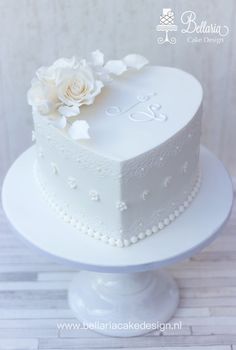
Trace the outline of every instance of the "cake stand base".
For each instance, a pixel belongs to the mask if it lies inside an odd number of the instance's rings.
[[[170,265],[187,258],[209,245],[222,230],[229,217],[232,206],[233,196],[232,186],[229,176],[220,161],[205,148],[201,148],[200,163],[202,174],[202,184],[199,192],[189,208],[174,222],[163,230],[142,241],[127,248],[119,248],[110,246],[79,233],[71,226],[61,221],[46,204],[33,177],[33,166],[35,158],[35,150],[33,146],[21,155],[14,163],[8,172],[4,181],[2,194],[3,206],[5,213],[15,229],[25,241],[45,254],[52,256],[55,261],[66,263],[86,272],[80,272],[74,279],[68,292],[69,303],[76,316],[86,328],[87,324],[97,332],[113,336],[133,336],[147,333],[158,326],[158,322],[162,323],[168,321],[174,313],[178,303],[179,296],[178,289],[173,279],[163,272],[151,272],[165,266]]]
[[[162,271],[155,272],[149,271],[145,272],[122,274],[117,274],[89,272],[81,272],[76,275],[71,284],[68,295],[69,300],[69,304],[75,315],[81,322],[82,327],[87,327],[105,335],[114,336],[136,336],[144,334],[158,328],[160,324],[168,321],[174,314],[179,302],[179,291],[176,283],[170,275]]]

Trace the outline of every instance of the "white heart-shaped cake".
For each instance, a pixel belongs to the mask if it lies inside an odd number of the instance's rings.
[[[60,115],[60,122],[63,127],[59,129],[55,122],[55,115],[45,117],[45,110],[33,108],[37,154],[37,160],[35,166],[35,176],[48,202],[66,222],[71,223],[78,231],[78,235],[82,232],[115,246],[122,247],[135,243],[157,232],[173,221],[190,205],[200,186],[199,158],[202,88],[194,77],[178,69],[168,67],[148,66],[140,70],[129,69],[119,76],[100,87],[98,81],[86,83],[82,90],[80,80],[78,84],[73,83],[63,96],[75,99],[75,92],[79,92],[81,101],[81,92],[90,91],[89,99],[82,105],[68,104],[59,109],[67,114],[66,118]],[[62,102],[63,84],[59,81],[57,90]],[[122,65],[117,63],[111,67],[121,70]],[[74,135],[78,135],[78,130],[83,137],[75,140]],[[80,109],[78,115],[67,115],[75,113],[76,107]]]

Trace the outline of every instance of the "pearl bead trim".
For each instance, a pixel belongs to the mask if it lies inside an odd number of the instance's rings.
[[[200,188],[201,182],[201,174],[199,173],[196,180],[192,190],[188,196],[187,194],[185,201],[167,217],[162,220],[158,222],[150,228],[133,236],[129,239],[123,239],[121,238],[117,239],[93,230],[89,226],[82,223],[68,213],[65,209],[60,207],[54,200],[52,196],[48,192],[45,187],[39,179],[35,162],[34,169],[34,175],[42,194],[46,201],[53,210],[62,218],[64,222],[69,223],[77,230],[89,236],[115,247],[120,247],[118,248],[127,247],[136,243],[141,240],[152,235],[163,229],[167,226],[182,214],[189,206],[193,200],[196,196]]]

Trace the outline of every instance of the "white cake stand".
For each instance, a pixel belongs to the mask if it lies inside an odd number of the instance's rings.
[[[51,255],[56,259],[72,264],[85,272],[78,273],[72,282],[68,293],[69,303],[76,316],[80,321],[88,324],[100,333],[118,336],[129,336],[140,335],[148,332],[160,322],[166,322],[172,317],[178,305],[179,297],[178,288],[172,277],[158,269],[164,266],[172,264],[191,256],[209,244],[220,232],[229,217],[232,205],[233,195],[232,185],[228,174],[219,160],[203,147],[201,151],[202,185],[199,193],[189,208],[177,220],[160,232],[138,243],[127,248],[120,248],[112,247],[75,231],[69,224],[63,223],[47,205],[42,198],[33,177],[33,164],[35,157],[35,150],[32,146],[16,160],[8,172],[4,182],[2,194],[3,206],[8,219],[24,239],[42,251]]]

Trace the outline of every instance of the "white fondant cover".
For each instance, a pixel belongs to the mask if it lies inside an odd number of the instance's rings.
[[[84,231],[91,235],[119,246],[127,245],[147,236],[168,224],[188,206],[192,199],[190,194],[193,190],[198,177],[198,159],[199,153],[202,89],[197,80],[190,75],[178,69],[165,67],[149,67],[137,72],[128,72],[105,87],[93,105],[83,107],[80,117],[89,123],[90,140],[72,141],[67,134],[51,125],[42,115],[34,114],[35,128],[38,152],[37,163],[37,176],[53,204],[66,220],[78,226],[82,226]]]

